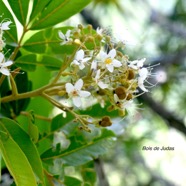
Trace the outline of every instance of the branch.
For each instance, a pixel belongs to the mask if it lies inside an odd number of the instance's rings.
[[[109,186],[109,184],[104,171],[103,164],[102,160],[99,158],[95,159],[94,162],[95,167],[99,180],[99,185],[102,186]]]
[[[151,9],[151,13],[150,20],[151,21],[157,24],[162,28],[164,28],[173,34],[177,36],[182,38],[186,38],[186,27],[182,24],[171,21],[164,15],[153,9]]]
[[[181,119],[180,119],[176,116],[175,115],[175,114],[165,109],[162,104],[159,103],[154,100],[149,96],[146,94],[144,94],[142,95],[138,98],[144,102],[144,103],[148,105],[151,110],[152,110],[160,116],[165,120],[166,120],[167,125],[176,129],[185,135],[186,135],[186,127]]]
[[[91,13],[92,12],[88,12],[87,10],[83,10],[82,9],[81,14],[83,18],[87,24],[91,24],[93,27],[95,29],[99,27],[100,27],[100,25],[99,21],[94,18]]]

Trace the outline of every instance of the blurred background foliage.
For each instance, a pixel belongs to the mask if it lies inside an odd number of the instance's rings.
[[[147,61],[146,65],[154,66],[153,75],[149,80],[150,93],[144,94],[136,100],[135,110],[129,111],[129,115],[123,120],[116,120],[111,128],[119,135],[115,146],[106,156],[101,158],[99,165],[103,164],[108,183],[104,182],[104,176],[100,177],[100,185],[129,186],[184,186],[186,181],[184,174],[186,163],[186,143],[185,139],[186,131],[185,119],[186,111],[186,85],[185,87],[186,78],[186,1],[182,0],[172,0],[168,1],[154,0],[94,0],[94,3],[81,12],[81,18],[84,24],[92,24],[94,28],[102,27],[117,39],[122,39],[126,45],[124,52],[132,59],[147,57]],[[149,147],[173,147],[175,150],[154,151],[142,150],[143,146]]]

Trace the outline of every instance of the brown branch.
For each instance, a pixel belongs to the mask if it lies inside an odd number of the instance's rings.
[[[155,23],[159,25],[160,27],[165,29],[167,30],[174,35],[175,35],[182,38],[186,38],[186,28],[183,24],[176,22],[171,21],[164,15],[153,9],[151,9],[151,12],[150,21]]]
[[[142,95],[138,98],[144,102],[144,103],[148,105],[151,110],[152,110],[165,120],[168,126],[171,127],[175,128],[176,129],[185,135],[186,135],[186,126],[185,126],[183,121],[175,115],[176,114],[172,112],[167,110],[163,105],[157,102],[152,98],[148,95],[146,94],[144,94]]]
[[[95,167],[99,180],[99,185],[102,186],[109,186],[109,184],[106,176],[104,171],[103,164],[102,160],[99,158],[95,159],[94,162]]]

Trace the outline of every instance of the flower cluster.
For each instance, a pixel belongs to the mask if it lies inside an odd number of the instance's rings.
[[[134,97],[138,96],[139,88],[144,92],[148,92],[148,91],[144,84],[149,76],[151,71],[143,66],[146,59],[142,59],[133,61],[129,61],[128,56],[124,54],[124,52],[121,47],[121,43],[114,43],[111,37],[107,34],[105,30],[98,28],[95,32],[90,25],[86,28],[79,24],[78,28],[72,30],[68,30],[65,32],[59,31],[59,36],[61,40],[61,45],[69,46],[73,45],[77,46],[76,52],[71,58],[70,64],[70,68],[66,69],[70,75],[69,76],[69,80],[72,83],[66,83],[65,87],[67,96],[72,102],[78,108],[82,106],[82,102],[81,100],[88,97],[90,98],[88,102],[90,106],[91,100],[94,104],[96,100],[103,105],[110,104],[110,106],[106,109],[109,111],[118,110],[121,115],[125,115],[125,109],[128,109],[131,105]],[[98,124],[104,123],[103,126],[107,126],[111,125],[110,120],[106,117],[108,119],[103,118]]]
[[[11,29],[9,27],[9,25],[13,22],[9,21],[3,21],[5,22],[1,22],[0,25],[0,73],[5,74],[3,75],[9,76],[10,74],[10,72],[7,67],[13,64],[13,62],[9,60],[7,61],[5,61],[5,57],[3,53],[3,49],[5,46],[5,44],[3,36],[4,31]]]

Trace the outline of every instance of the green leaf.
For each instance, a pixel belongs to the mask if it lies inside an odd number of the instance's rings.
[[[64,184],[67,186],[82,186],[83,182],[82,184],[82,181],[74,177],[66,176],[65,176],[64,180]]]
[[[41,181],[41,182],[45,182],[43,180],[44,178],[42,165],[41,160],[39,156],[38,152],[35,146],[32,142],[27,133],[14,121],[7,118],[1,118],[0,121],[1,126],[8,132],[8,134],[15,142],[26,156],[33,170],[38,177]],[[20,163],[20,161],[22,161],[21,157],[20,159],[15,162]],[[27,178],[28,176],[30,174],[27,174]],[[16,154],[16,152],[13,153]]]
[[[31,98],[27,98],[25,99],[17,100],[5,103],[1,103],[1,107],[0,111],[3,115],[9,117],[10,119],[13,115],[17,116],[19,115],[21,111],[25,110],[29,103],[30,99]],[[22,74],[17,75],[14,79],[16,83],[18,92],[21,93],[26,92],[31,90],[31,83],[28,79],[28,74],[25,72],[21,71]],[[7,96],[11,94],[11,88],[10,88],[8,79],[6,78],[3,82],[3,83],[0,88],[1,96]],[[13,68],[12,70],[14,70]]]
[[[0,139],[0,151],[7,166],[10,172],[13,177],[16,184],[16,185],[21,186],[37,186],[36,180],[34,174],[30,165],[25,155],[19,146],[6,131],[6,128],[5,130],[2,122],[0,122],[0,134],[1,132]]]
[[[91,142],[82,144],[83,143],[79,141],[77,142],[73,137],[71,140],[71,144],[67,150],[61,152],[58,148],[55,152],[52,148],[48,150],[41,155],[42,160],[47,162],[57,158],[62,158],[64,164],[75,166],[81,165],[86,163],[96,158],[100,155],[105,153],[111,145],[113,142],[113,137],[115,136],[113,132],[106,129],[103,129],[102,135]]]
[[[91,185],[91,186],[95,185],[97,179],[96,178],[96,174],[94,165],[94,161],[92,161],[86,164],[81,167],[81,175],[83,179],[84,183],[88,184],[86,185]]]
[[[63,27],[61,28],[49,29],[40,31],[31,36],[22,46],[24,49],[30,52],[35,53],[41,54],[46,53],[49,51],[50,51],[55,54],[70,54],[79,46],[73,45],[60,45],[61,41],[58,36],[58,32],[59,30],[65,33],[68,29],[72,29],[72,27]]]
[[[63,114],[60,114],[53,118],[51,125],[51,131],[53,132],[61,129],[68,137],[73,135],[77,128],[78,124],[77,122],[73,122],[71,121],[75,118],[74,117],[72,114],[68,113],[67,112],[67,116],[65,118],[61,115]]]
[[[37,55],[35,54],[29,54],[27,55],[22,56],[18,58],[17,58],[15,62],[17,66],[18,66],[27,71],[34,71],[38,65],[41,66],[45,66],[47,69],[52,70],[58,70],[62,65],[62,61],[54,57],[53,57],[46,55],[38,56],[41,58],[37,58]]]
[[[85,115],[89,115],[93,117],[95,117],[95,116],[99,118],[108,115],[106,116],[114,117],[118,117],[118,111],[116,110],[110,111],[112,112],[107,111],[107,107],[110,106],[110,103],[107,102],[104,107],[104,108],[99,104],[100,103],[96,104],[89,108],[85,110],[81,110],[80,113],[81,114]]]
[[[28,12],[28,8],[30,0],[8,0],[9,4],[18,20],[19,20],[21,24],[25,26],[26,25],[26,21]]]
[[[47,4],[52,0],[43,0],[45,1],[41,0],[34,0],[33,2],[33,6],[30,18],[30,20],[34,19],[38,14],[42,14],[41,13],[46,6],[47,8]]]
[[[35,30],[37,29],[41,29],[53,26],[61,22],[62,22],[75,14],[79,12],[87,5],[92,1],[90,0],[59,0],[52,0],[42,12],[37,19],[36,18],[31,28],[31,29]]]
[[[1,14],[2,14],[4,15],[0,17],[0,22],[4,21],[2,20],[4,19],[8,19],[13,22],[12,23],[10,26],[10,30],[5,31],[5,33],[3,35],[4,38],[6,38],[6,44],[9,45],[13,46],[17,46],[17,32],[16,25],[14,19],[12,15],[8,9],[3,2],[3,0],[1,0],[0,3],[1,10]]]

